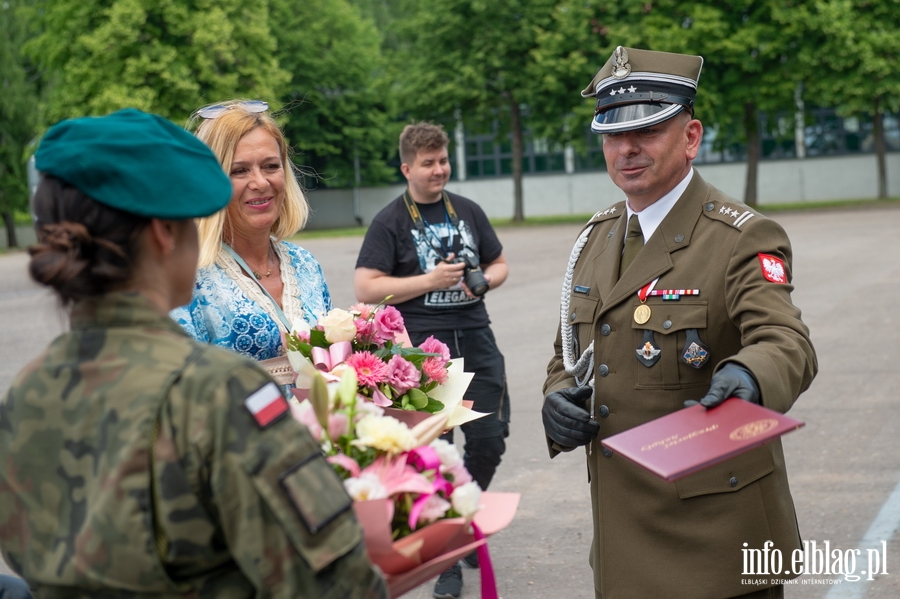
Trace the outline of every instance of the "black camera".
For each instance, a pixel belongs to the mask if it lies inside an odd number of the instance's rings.
[[[479,297],[484,295],[489,289],[489,285],[485,278],[477,258],[472,251],[466,247],[459,251],[453,260],[447,262],[452,264],[459,263],[465,264],[463,279],[464,282],[472,294]]]

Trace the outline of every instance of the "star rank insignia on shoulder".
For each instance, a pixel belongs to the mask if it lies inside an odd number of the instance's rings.
[[[710,218],[726,223],[735,228],[739,229],[758,214],[744,205],[725,202],[720,202],[710,201],[704,205],[704,214]]]
[[[593,224],[621,216],[625,211],[625,202],[620,202],[595,213],[591,218],[587,224]]]

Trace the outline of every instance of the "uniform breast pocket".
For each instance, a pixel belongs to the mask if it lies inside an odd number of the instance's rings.
[[[588,346],[593,339],[594,332],[593,327],[594,320],[599,301],[598,298],[577,294],[571,294],[570,299],[568,319],[568,323],[572,326],[577,344],[575,348],[575,356],[576,360]]]
[[[706,343],[707,333],[707,303],[702,301],[686,301],[670,302],[661,300],[653,303],[646,303],[651,310],[650,319],[644,324],[632,323],[636,345],[635,350],[636,388],[655,389],[683,389],[708,386],[711,371],[709,364],[713,352]],[[658,360],[647,359],[651,355]]]

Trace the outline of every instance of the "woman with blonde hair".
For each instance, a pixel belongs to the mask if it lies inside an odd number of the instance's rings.
[[[192,122],[201,121],[194,134],[212,149],[232,183],[232,198],[225,209],[198,222],[201,248],[197,278],[191,303],[172,312],[171,316],[195,339],[228,348],[261,361],[276,359],[284,353],[280,332],[290,330],[292,323],[303,320],[312,325],[331,308],[331,299],[321,266],[309,252],[285,240],[305,226],[309,211],[307,202],[298,182],[283,133],[271,116],[266,102],[232,100],[199,109],[192,117]],[[267,364],[271,373],[277,377],[287,366],[276,360]],[[290,382],[289,376],[279,382]]]

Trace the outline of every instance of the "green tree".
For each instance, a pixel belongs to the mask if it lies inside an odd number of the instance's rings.
[[[509,132],[512,143],[512,172],[514,184],[514,220],[519,221],[524,218],[522,185],[523,141],[523,106],[540,101],[527,74],[531,53],[536,48],[538,32],[549,23],[555,0],[447,0],[426,4],[413,0],[403,3],[403,14],[408,15],[397,24],[403,44],[397,54],[401,85],[400,102],[404,112],[412,117],[448,122],[458,110],[466,122],[481,125],[497,121],[502,124],[501,134]]]
[[[4,0],[0,5],[0,211],[6,231],[8,248],[18,246],[14,223],[14,212],[26,210],[28,205],[28,190],[25,166],[27,157],[26,148],[35,136],[38,96],[35,70],[21,54],[21,46],[27,36],[27,22],[21,9],[26,0]]]
[[[736,0],[726,3],[710,1],[668,0],[657,2],[626,0],[618,2],[562,0],[553,12],[553,25],[541,32],[532,69],[532,79],[549,101],[537,106],[534,123],[545,135],[552,135],[556,119],[569,126],[561,128],[562,135],[575,136],[590,116],[593,106],[578,98],[577,93],[606,60],[617,45],[680,53],[698,54],[704,57],[695,112],[709,130],[716,130],[718,142],[746,141],[748,168],[744,201],[752,205],[757,201],[757,170],[760,153],[758,123],[760,110],[778,110],[791,108],[796,84],[806,76],[797,54],[798,46],[805,44],[806,25],[790,14],[803,0],[786,3],[774,0]],[[564,109],[571,111],[568,119],[559,116]]]
[[[201,104],[233,97],[275,99],[281,96],[289,77],[278,65],[275,55],[276,43],[269,26],[267,0],[250,3],[240,0],[48,0],[40,4],[39,19],[41,33],[27,45],[27,51],[41,65],[49,82],[49,103],[44,121],[53,122],[62,118],[90,114],[105,114],[123,107],[133,107],[182,121]]]
[[[873,121],[873,140],[876,153],[878,198],[888,197],[884,113],[900,111],[900,37],[896,34],[900,26],[900,3],[896,0],[883,1],[861,0],[820,0],[815,2],[799,17],[809,22],[812,30],[818,32],[816,43],[807,48],[802,57],[816,75],[807,82],[806,87],[810,96],[816,98],[818,104],[834,105],[842,115],[871,114]]]
[[[400,124],[392,121],[395,111],[390,80],[386,75],[386,63],[381,54],[381,36],[371,20],[360,15],[359,9],[346,0],[305,0],[299,3],[288,0],[271,0],[272,28],[278,42],[277,56],[282,67],[291,74],[287,97],[288,115],[284,127],[290,142],[301,153],[295,160],[316,173],[327,186],[350,186],[356,183],[356,173],[367,184],[378,184],[396,179],[396,170],[387,165],[395,153]]]

